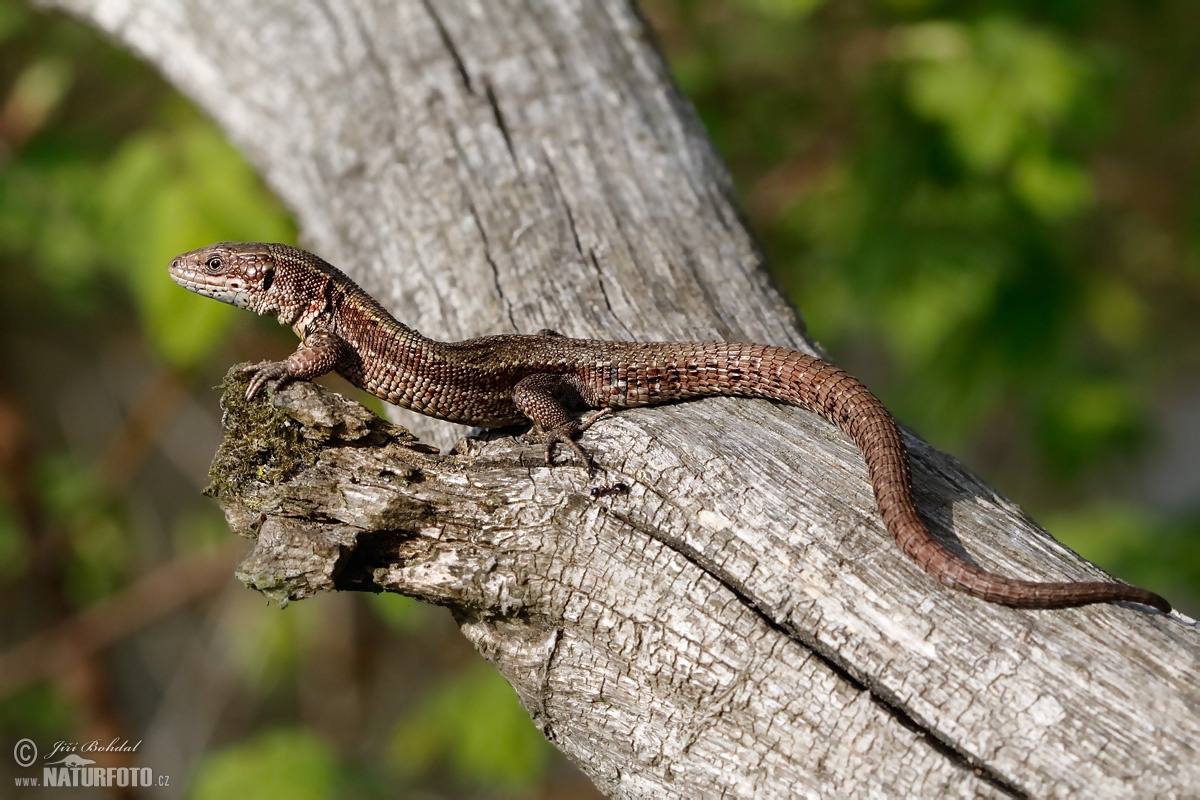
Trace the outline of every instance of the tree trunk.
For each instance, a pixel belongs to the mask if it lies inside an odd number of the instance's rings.
[[[304,383],[248,406],[227,394],[232,426],[213,475],[232,528],[259,540],[242,578],[273,596],[299,598],[327,588],[399,591],[449,606],[469,639],[508,679],[545,735],[613,796],[1183,796],[1200,792],[1200,638],[1192,621],[1119,604],[1060,611],[1021,611],[992,605],[941,587],[904,558],[881,527],[861,457],[846,436],[808,412],[759,401],[720,399],[621,413],[584,437],[605,473],[590,483],[576,468],[542,468],[539,450],[504,437],[468,440],[455,455],[438,456],[350,402]],[[404,322],[438,339],[553,328],[567,335],[613,338],[754,340],[814,351],[768,277],[701,125],[673,86],[642,20],[624,0],[407,1],[54,0],[140,52],[217,119],[299,218],[305,244],[341,267]],[[1104,577],[949,458],[910,436],[918,500],[937,535],[960,543],[984,565],[1009,575],[1049,580]],[[445,443],[460,435],[439,422],[403,417],[422,437]],[[277,444],[265,455],[253,443],[264,434]]]

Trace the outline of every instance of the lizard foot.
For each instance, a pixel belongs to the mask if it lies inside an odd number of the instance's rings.
[[[560,444],[570,448],[589,477],[595,474],[595,465],[588,453],[576,440],[579,435],[600,419],[613,414],[613,409],[604,408],[578,419],[572,419],[568,423],[549,430],[534,430],[523,437],[525,441],[545,444],[545,453],[544,458],[546,466],[553,466],[555,447]]]
[[[250,401],[263,387],[268,381],[277,380],[287,380],[292,377],[285,361],[264,361],[256,364],[246,365],[239,370],[243,374],[251,374],[252,376],[245,394],[245,399]]]
[[[560,429],[545,432],[541,435],[545,443],[544,459],[546,467],[552,467],[555,447],[559,444],[563,444],[572,450],[588,477],[594,475],[595,467],[591,458],[574,437],[576,431]]]
[[[287,359],[282,361],[266,361],[241,368],[243,373],[254,373],[245,396],[250,400],[268,381],[277,380],[280,385],[291,380],[311,380],[331,372],[346,364],[353,355],[353,350],[347,342],[336,334],[327,330],[318,330],[309,335]]]

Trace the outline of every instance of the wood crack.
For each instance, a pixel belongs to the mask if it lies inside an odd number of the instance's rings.
[[[602,511],[628,527],[662,544],[714,579],[732,594],[768,628],[806,650],[834,674],[856,690],[861,692],[905,728],[915,733],[959,768],[975,773],[999,790],[1014,798],[1026,798],[1028,794],[982,761],[954,747],[945,733],[920,722],[889,692],[881,692],[856,677],[835,652],[824,646],[812,636],[776,620],[769,606],[758,598],[749,587],[715,562],[711,557],[679,538],[615,509],[605,507]]]
[[[433,0],[420,0],[423,6],[437,30],[438,35],[447,53],[451,57],[460,81],[468,93],[472,95],[477,94],[461,53],[451,37],[445,24],[441,17],[434,8]]]
[[[498,297],[504,305],[506,315],[514,332],[519,332],[520,328],[517,323],[513,307],[501,285],[501,270],[492,255],[489,239],[477,209],[473,203],[468,206],[471,217],[475,224],[482,240],[485,258],[492,272],[494,286]]]
[[[502,136],[514,167],[519,174],[520,168],[510,131],[491,82],[485,79],[484,81],[485,95],[492,112],[495,123]]]

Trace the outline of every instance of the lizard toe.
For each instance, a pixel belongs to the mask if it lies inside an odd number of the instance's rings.
[[[569,448],[574,454],[587,475],[591,477],[595,471],[594,463],[586,451],[572,436],[577,432],[572,429],[557,429],[543,433],[545,443],[544,460],[547,467],[553,466],[555,446],[562,444]]]
[[[269,380],[286,379],[288,372],[285,364],[281,362],[264,361],[257,364],[244,367],[241,371],[246,374],[253,374],[246,391],[245,398],[249,400],[259,393]]]

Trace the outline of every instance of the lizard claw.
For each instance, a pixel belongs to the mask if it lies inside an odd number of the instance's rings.
[[[594,476],[596,467],[588,452],[576,441],[576,437],[588,429],[593,423],[614,413],[612,408],[602,408],[580,419],[576,419],[560,427],[535,433],[526,437],[527,440],[545,442],[544,462],[547,467],[553,466],[555,445],[561,444],[571,449],[588,477]]]
[[[245,399],[250,401],[263,387],[269,380],[286,379],[290,376],[285,362],[264,361],[255,364],[243,366],[239,371],[244,374],[253,374],[245,394]]]
[[[595,472],[595,467],[591,458],[573,437],[577,431],[557,429],[545,432],[545,445],[544,460],[547,467],[553,467],[553,457],[555,446],[561,443],[570,448],[576,456],[588,477],[592,477]]]
[[[579,421],[574,430],[576,434],[584,432],[596,422],[613,414],[614,410],[609,407],[604,407],[588,415]]]

